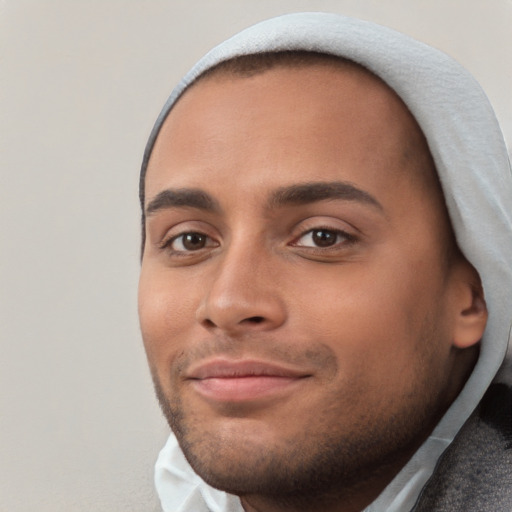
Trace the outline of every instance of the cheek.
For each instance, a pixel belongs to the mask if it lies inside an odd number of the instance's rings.
[[[322,271],[309,281],[309,293],[300,295],[298,289],[293,294],[301,298],[297,317],[302,323],[300,329],[308,329],[312,339],[328,344],[337,355],[340,364],[349,375],[359,372],[375,375],[388,372],[390,367],[413,371],[410,364],[421,357],[421,352],[434,347],[424,347],[423,339],[432,337],[429,325],[438,315],[439,287],[435,278],[421,279],[422,264],[388,264],[380,258],[379,265],[355,264],[339,268],[336,273]]]
[[[170,276],[155,273],[143,267],[139,283],[138,298],[139,317],[142,335],[146,352],[150,365],[156,369],[169,368],[170,363],[182,349],[182,338],[189,332],[195,317],[195,305],[196,301],[187,294],[187,288],[180,287]]]

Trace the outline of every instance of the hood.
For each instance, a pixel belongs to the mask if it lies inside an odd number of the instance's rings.
[[[426,138],[435,163],[458,244],[467,259],[477,270],[481,278],[489,313],[488,325],[482,340],[479,359],[463,390],[441,420],[430,437],[366,512],[403,511],[412,508],[421,490],[433,471],[436,461],[474,409],[492,381],[512,383],[512,353],[507,353],[512,323],[512,178],[506,147],[497,120],[486,96],[474,78],[455,61],[441,52],[390,29],[368,22],[326,13],[300,13],[278,17],[250,27],[213,49],[198,62],[173,91],[157,120],[146,147],[141,176],[141,185],[152,148],[162,125],[177,99],[200,74],[220,62],[240,55],[287,50],[303,50],[330,54],[353,60],[377,75],[399,95],[416,119]],[[242,510],[237,498],[209,488],[188,466],[172,435],[158,458],[155,478],[164,511],[194,511],[233,512]]]

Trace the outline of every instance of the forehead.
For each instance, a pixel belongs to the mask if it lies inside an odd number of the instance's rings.
[[[164,124],[156,142],[148,167],[147,196],[154,187],[164,186],[159,178],[172,168],[174,180],[190,178],[193,174],[190,170],[203,169],[202,180],[214,179],[210,172],[212,165],[221,165],[233,169],[253,169],[256,181],[271,180],[286,155],[287,165],[296,165],[297,173],[302,170],[302,179],[309,171],[311,179],[318,179],[314,175],[323,166],[332,166],[333,162],[364,165],[369,173],[387,171],[387,180],[396,178],[396,171],[413,155],[415,160],[421,160],[428,151],[421,132],[414,119],[398,96],[378,78],[355,64],[344,62],[321,61],[295,65],[282,65],[256,73],[242,74],[230,71],[216,71],[190,87],[176,104]]]

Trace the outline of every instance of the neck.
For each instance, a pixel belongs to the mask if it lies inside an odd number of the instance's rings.
[[[291,495],[245,495],[240,497],[244,512],[360,512],[373,502],[407,462],[415,449],[401,458],[379,468],[378,474],[360,476],[357,482],[348,483],[344,482],[332,489],[319,491],[306,490],[302,493],[295,492]]]
[[[378,496],[378,492],[375,496],[363,498],[354,496],[350,497],[332,496],[326,496],[314,501],[310,497],[306,498],[294,496],[289,498],[256,496],[247,496],[240,499],[245,512],[360,512],[373,501]]]

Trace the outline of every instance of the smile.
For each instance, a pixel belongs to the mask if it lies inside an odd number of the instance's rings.
[[[201,365],[190,371],[187,377],[191,381],[195,391],[208,400],[223,402],[241,402],[259,400],[272,397],[290,391],[298,384],[311,375],[307,373],[265,362],[248,360],[236,361],[221,359],[217,359]]]

